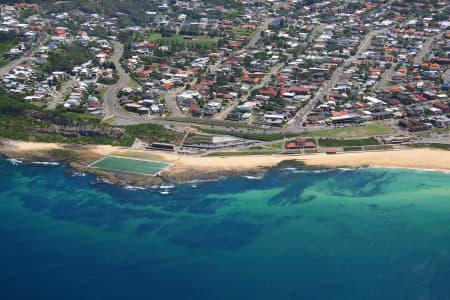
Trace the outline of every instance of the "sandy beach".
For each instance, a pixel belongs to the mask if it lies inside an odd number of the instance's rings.
[[[354,167],[366,165],[372,165],[384,167],[399,167],[410,168],[450,170],[450,151],[445,151],[430,149],[408,149],[406,150],[385,151],[352,153],[342,153],[334,155],[321,154],[290,156],[277,155],[265,156],[242,156],[220,157],[181,157],[176,163],[173,168],[179,171],[190,169],[200,169],[209,171],[218,170],[242,170],[251,169],[259,167],[269,167],[274,166],[283,161],[290,160],[296,160],[310,166],[343,167]]]
[[[3,140],[4,147],[5,147],[18,152],[37,151],[42,151],[66,149],[66,146],[55,143],[28,142],[22,141],[7,140]],[[90,145],[86,147],[86,151],[88,151],[103,156],[108,155],[118,150],[120,148],[109,145]]]

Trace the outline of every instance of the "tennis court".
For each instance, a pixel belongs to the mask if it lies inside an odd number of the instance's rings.
[[[90,167],[114,171],[118,171],[132,173],[151,175],[155,175],[170,165],[169,163],[160,162],[141,159],[129,158],[114,156],[107,156],[102,159],[92,164]]]

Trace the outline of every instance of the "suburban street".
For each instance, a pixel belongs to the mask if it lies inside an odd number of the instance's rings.
[[[117,94],[120,89],[127,86],[130,79],[129,75],[125,71],[120,64],[120,59],[123,54],[123,46],[120,42],[112,41],[115,50],[112,59],[115,65],[120,78],[117,83],[109,87],[105,94],[103,99],[107,110],[111,113],[110,117],[116,117],[113,123],[117,125],[127,125],[147,123],[159,124],[168,127],[186,127],[197,122],[181,122],[157,119],[153,119],[147,116],[142,116],[137,114],[129,113],[121,109],[117,104]],[[268,134],[273,133],[299,133],[307,131],[312,131],[325,129],[320,127],[309,129],[307,130],[301,126],[297,126],[285,129],[279,128],[244,128],[238,129],[228,126],[218,124],[217,125],[203,124],[199,124],[200,128],[217,130],[259,133],[264,133]],[[329,91],[336,83],[342,71],[343,67],[339,67],[336,71],[333,76],[321,90],[314,99],[315,103]],[[177,116],[183,116],[176,103],[175,99],[178,89],[165,94],[168,105]],[[358,53],[354,56],[348,59],[344,65],[348,65],[355,60],[357,55],[367,49],[371,37],[376,32],[372,32],[367,35],[360,47]],[[272,74],[275,74],[283,67],[284,63],[280,63],[272,68],[271,72],[267,74],[258,86],[263,86],[270,79]],[[220,114],[225,117],[240,101],[237,100]],[[309,106],[309,112],[314,107],[311,102]],[[303,116],[307,116],[307,111],[303,110]]]
[[[73,79],[68,80],[70,81],[65,82],[65,84],[64,85],[54,98],[49,102],[47,108],[52,110],[56,108],[57,104],[63,101],[63,98],[70,88],[72,88],[76,81]]]
[[[331,77],[324,86],[322,86],[316,94],[308,104],[298,112],[297,116],[288,124],[288,127],[302,127],[304,122],[308,115],[320,100],[323,99],[336,84],[340,78],[345,67],[349,66],[352,63],[361,55],[361,53],[365,52],[371,43],[372,37],[380,32],[382,30],[377,30],[375,31],[370,31],[365,37],[361,43],[356,54],[348,58],[344,63],[344,64],[336,69]]]
[[[31,49],[26,52],[23,56],[11,62],[5,66],[1,68],[0,69],[0,77],[2,77],[9,73],[10,71],[29,59],[39,47],[41,47],[44,42],[46,41],[47,37],[47,35],[43,33],[39,35],[39,41],[35,43]]]
[[[430,52],[433,42],[436,38],[439,38],[444,34],[442,33],[435,35],[432,37],[428,37],[425,41],[420,50],[416,55],[415,59],[414,60],[414,65],[420,65],[425,57]]]
[[[397,68],[398,64],[397,63],[393,63],[391,67],[382,74],[380,80],[374,85],[373,89],[376,90],[382,90],[386,89],[391,78]]]
[[[214,119],[222,119],[226,118],[227,115],[234,110],[237,105],[242,101],[247,101],[247,100],[250,95],[250,90],[247,94],[242,97],[237,99],[230,105],[219,113],[214,116]],[[260,83],[253,87],[252,89],[259,89],[263,87],[271,80],[271,76],[277,73],[284,65],[284,63],[279,63],[273,67],[272,68],[270,72],[266,74],[262,80],[261,79]]]
[[[184,116],[176,102],[176,98],[178,94],[183,88],[180,88],[173,90],[162,93],[166,102],[169,107],[173,117],[184,117]]]

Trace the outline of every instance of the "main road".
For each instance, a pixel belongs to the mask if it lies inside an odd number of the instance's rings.
[[[126,71],[122,67],[120,63],[120,58],[122,57],[124,50],[124,45],[116,41],[112,41],[114,48],[114,53],[112,59],[119,76],[118,82],[110,86],[105,93],[103,97],[103,102],[106,107],[109,111],[111,113],[122,118],[132,121],[134,120],[138,121],[142,118],[127,113],[117,106],[117,95],[119,91],[123,88],[127,86],[128,82],[130,81],[130,77]]]

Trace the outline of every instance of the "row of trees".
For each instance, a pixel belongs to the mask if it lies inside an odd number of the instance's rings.
[[[69,44],[65,44],[61,46],[57,50],[50,52],[46,64],[42,67],[42,71],[46,73],[50,74],[55,71],[71,72],[74,66],[82,64],[94,58],[93,54],[87,49],[81,45],[77,43],[71,43]]]

